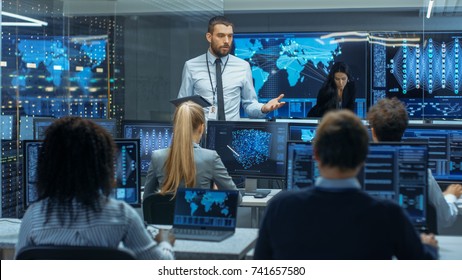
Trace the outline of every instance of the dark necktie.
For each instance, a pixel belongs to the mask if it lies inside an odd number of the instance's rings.
[[[216,81],[217,91],[218,111],[218,120],[225,120],[224,106],[223,89],[222,79],[221,60],[217,59],[215,65],[216,63]]]

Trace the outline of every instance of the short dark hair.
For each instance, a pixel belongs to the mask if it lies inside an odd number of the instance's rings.
[[[218,24],[222,24],[226,26],[230,26],[234,28],[234,24],[227,18],[223,16],[215,16],[210,19],[208,25],[208,33],[209,33],[213,34],[214,28],[214,26]]]
[[[322,119],[316,130],[316,135],[314,141],[314,148],[322,164],[327,166],[336,167],[342,170],[349,170],[359,167],[366,159],[368,152],[369,139],[367,131],[359,118],[355,114],[348,110],[340,110],[326,113]]]
[[[370,127],[374,129],[375,134],[379,141],[400,141],[408,125],[409,120],[407,111],[405,105],[395,97],[393,98],[383,98],[370,108],[367,116]]]
[[[46,212],[47,220],[53,209],[59,209],[59,219],[63,222],[65,214],[75,218],[73,214],[73,203],[77,202],[88,210],[100,211],[102,198],[107,198],[112,191],[115,183],[114,176],[114,163],[115,145],[111,135],[103,128],[92,121],[76,117],[64,117],[57,120],[46,130],[45,139],[38,158],[37,177],[37,188],[39,200],[48,199]]]

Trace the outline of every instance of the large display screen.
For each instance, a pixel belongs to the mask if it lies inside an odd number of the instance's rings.
[[[448,119],[462,118],[462,69],[461,54],[462,32],[459,33],[386,33],[378,33],[374,35],[381,38],[398,39],[397,41],[380,41],[381,44],[371,43],[371,91],[370,101],[372,105],[384,97],[397,97],[406,104],[410,118],[435,119],[441,118]]]
[[[10,102],[19,103],[18,107],[21,115],[38,116],[50,116],[59,117],[69,115],[76,115],[89,118],[106,118],[108,114],[109,93],[108,58],[107,60],[108,40],[107,35],[95,36],[44,36],[20,35],[10,36],[2,33],[2,101],[4,105]]]
[[[300,33],[288,32],[284,33],[243,33],[234,35],[234,55],[249,62],[258,99],[262,104],[284,92],[287,104],[268,116],[285,118],[289,117],[300,118],[305,118],[308,112],[316,103],[316,98],[319,90],[326,79],[331,66],[338,61],[343,61],[349,65],[356,88],[356,111],[359,117],[364,117],[366,110],[366,96],[367,42],[347,42],[340,36],[334,37],[324,33]],[[242,111],[240,115],[245,116]]]

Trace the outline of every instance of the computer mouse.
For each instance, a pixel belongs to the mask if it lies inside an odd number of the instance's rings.
[[[254,193],[254,198],[264,198],[268,195],[267,194],[263,193],[256,193],[255,195]]]

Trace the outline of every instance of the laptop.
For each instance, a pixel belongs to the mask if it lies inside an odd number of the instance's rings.
[[[180,188],[177,192],[175,205],[173,227],[173,231],[177,239],[212,241],[219,242],[233,235],[235,231],[237,219],[237,212],[239,197],[239,192],[236,190],[218,190],[187,188]]]

